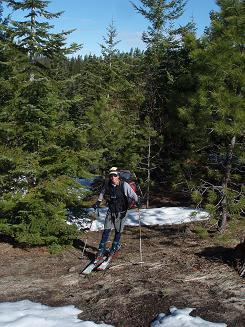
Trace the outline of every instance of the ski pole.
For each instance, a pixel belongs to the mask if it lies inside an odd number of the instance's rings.
[[[139,208],[138,207],[139,223],[139,232],[140,236],[139,234],[140,244],[139,243],[140,251],[140,263],[142,267],[143,262],[143,258],[142,243],[142,238],[141,221],[141,217]],[[144,196],[140,186],[138,182],[137,185],[137,187],[139,190],[141,194],[142,198],[144,198]],[[138,178],[134,172],[133,174],[134,176],[137,181],[138,181]]]
[[[83,259],[85,250],[87,245],[88,237],[86,237],[84,244],[84,245],[81,257],[79,258]],[[93,222],[93,220],[91,220],[91,223],[89,229],[90,230],[92,226]],[[97,208],[97,214],[99,218],[99,208]],[[96,209],[95,208],[95,212],[96,214]],[[96,215],[95,216],[95,221],[96,219]]]
[[[142,237],[141,222],[141,217],[139,208],[138,207],[139,222],[139,237],[140,241],[139,245],[140,251],[140,262],[139,262],[141,265],[141,267],[144,262],[143,261],[143,257],[142,244]]]

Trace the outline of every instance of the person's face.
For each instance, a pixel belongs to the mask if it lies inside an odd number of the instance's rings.
[[[117,185],[119,184],[119,176],[116,174],[110,174],[110,179],[112,183],[112,184]]]

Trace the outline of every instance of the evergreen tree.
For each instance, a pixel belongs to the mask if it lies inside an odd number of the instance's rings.
[[[31,64],[36,62],[38,57],[43,56],[51,58],[70,53],[75,51],[80,47],[76,44],[72,44],[69,48],[65,44],[66,37],[74,30],[67,31],[60,33],[51,33],[50,30],[54,27],[48,23],[48,20],[61,17],[62,12],[52,13],[46,10],[46,9],[50,1],[36,0],[22,0],[18,1],[10,0],[4,0],[14,11],[21,10],[28,13],[24,16],[24,21],[11,21],[11,25],[10,27],[13,40],[16,41],[21,48],[26,50],[29,58],[29,63]]]
[[[242,212],[244,205],[244,192],[242,184],[244,169],[244,125],[245,121],[243,92],[244,86],[244,49],[243,42],[244,20],[244,2],[239,0],[221,0],[216,2],[220,7],[220,12],[211,12],[211,25],[202,41],[201,48],[193,50],[193,56],[199,65],[199,87],[196,95],[192,100],[192,105],[182,113],[188,123],[187,127],[193,136],[192,148],[193,152],[189,167],[193,181],[199,177],[199,187],[192,195],[198,201],[206,201],[209,211],[218,218],[220,231],[224,230],[228,219],[238,215]]]
[[[70,100],[69,113],[70,119],[73,120],[76,126],[81,126],[85,113],[89,110],[105,91],[104,90],[104,85],[102,81],[102,67],[101,59],[91,56],[86,56],[83,60],[79,59],[79,69],[77,73],[71,75],[67,82],[63,87],[61,92]]]
[[[46,20],[59,17],[61,13],[53,14],[46,10],[49,1],[32,0],[14,1],[5,1],[14,10],[23,10],[27,13],[23,22],[12,21],[7,28],[9,56],[4,58],[1,67],[11,67],[11,74],[5,74],[4,82],[12,86],[11,95],[2,103],[1,118],[1,156],[0,160],[1,182],[1,214],[0,218],[1,230],[7,234],[13,236],[17,241],[29,244],[68,244],[76,235],[76,228],[65,224],[66,207],[80,203],[81,193],[76,193],[79,187],[71,177],[87,174],[91,163],[97,158],[88,148],[84,130],[75,126],[69,115],[69,109],[70,101],[61,96],[62,74],[58,71],[60,62],[65,60],[65,54],[77,48],[74,44],[70,48],[65,48],[65,38],[71,31],[54,34],[49,32],[52,27]]]
[[[104,39],[104,43],[102,46],[102,57],[99,65],[100,69],[97,72],[97,77],[100,81],[101,89],[98,93],[99,96],[95,103],[86,111],[86,118],[85,122],[88,127],[88,135],[90,144],[93,149],[101,149],[103,153],[100,163],[100,168],[108,169],[112,164],[128,168],[136,167],[139,161],[139,157],[137,149],[138,123],[138,109],[140,105],[141,98],[133,76],[132,65],[132,59],[127,55],[120,54],[116,47],[118,43],[116,29],[113,23],[107,29],[107,35]]]
[[[118,94],[117,90],[121,87],[121,83],[125,83],[125,77],[121,74],[123,61],[120,61],[119,56],[119,51],[117,48],[117,44],[121,41],[117,39],[117,31],[113,21],[107,28],[107,34],[105,38],[103,36],[104,44],[100,44],[101,48],[102,57],[103,59],[101,69],[102,77],[102,81],[104,89],[104,94],[108,99],[112,94],[114,99],[116,98]]]
[[[147,19],[150,24],[147,31],[143,35],[143,39],[147,47],[144,58],[144,72],[145,83],[144,92],[145,100],[140,113],[143,120],[145,116],[151,117],[152,128],[157,131],[159,140],[152,149],[153,157],[157,158],[159,151],[162,158],[160,165],[158,164],[158,169],[153,173],[158,180],[162,182],[164,177],[164,182],[172,183],[176,176],[176,171],[180,169],[179,164],[183,151],[186,146],[186,136],[183,130],[183,124],[178,118],[178,108],[186,103],[186,100],[191,92],[195,89],[195,81],[192,75],[192,61],[190,57],[190,50],[186,44],[187,35],[191,34],[194,38],[194,26],[190,24],[180,28],[175,28],[174,23],[183,13],[185,1],[174,1],[156,0],[152,1],[144,0],[141,6],[133,5],[135,9]]]
[[[101,48],[101,52],[104,59],[107,63],[110,68],[112,65],[112,61],[117,55],[119,51],[118,51],[117,47],[116,47],[119,42],[120,44],[120,40],[116,40],[118,35],[113,19],[111,23],[107,28],[107,35],[108,36],[104,37],[103,36],[104,44],[100,44]]]
[[[142,38],[148,47],[157,47],[161,44],[163,40],[169,41],[173,41],[173,37],[176,31],[173,28],[172,23],[182,15],[184,10],[185,2],[184,0],[176,0],[172,1],[162,0],[140,0],[142,6],[138,6],[131,2],[134,8],[150,22],[147,32],[144,32]]]

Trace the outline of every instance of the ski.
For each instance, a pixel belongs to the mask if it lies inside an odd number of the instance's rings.
[[[98,266],[97,269],[98,271],[102,271],[107,269],[107,267],[108,269],[112,260],[112,256],[109,256],[108,258],[101,263],[102,264]]]
[[[108,269],[109,269],[109,268],[111,264],[113,259],[114,259],[119,255],[118,251],[108,256],[96,269],[96,270],[101,271]]]
[[[104,257],[98,258],[90,262],[80,273],[81,274],[87,275],[89,274],[101,265],[107,258],[107,256],[102,256]]]

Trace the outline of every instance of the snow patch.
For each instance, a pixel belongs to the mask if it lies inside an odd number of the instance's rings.
[[[223,323],[214,323],[207,321],[206,321],[199,317],[193,317],[189,315],[194,309],[192,308],[178,309],[175,307],[171,307],[170,310],[170,314],[168,315],[162,313],[158,315],[155,319],[151,324],[151,327],[226,327],[227,325]]]
[[[83,321],[78,319],[77,316],[82,311],[71,305],[60,307],[51,307],[37,303],[34,303],[28,300],[22,300],[24,301],[0,303],[0,327],[56,327],[94,327],[98,326],[103,327],[113,327],[112,325],[104,324],[97,324],[91,321]],[[223,323],[214,323],[204,320],[199,317],[193,317],[189,315],[193,308],[178,309],[175,307],[171,307],[168,315],[162,313],[157,316],[151,324],[151,327],[226,327],[227,325]]]
[[[97,324],[93,322],[89,321],[83,321],[78,319],[77,315],[83,311],[76,308],[72,305],[61,307],[51,307],[37,303],[34,303],[28,300],[24,300],[22,301],[14,302],[10,302],[0,303],[0,327],[43,327],[74,327],[78,326],[85,327],[93,327],[97,326],[104,327],[114,327],[106,324]]]
[[[146,226],[155,225],[169,225],[186,223],[190,223],[195,221],[206,220],[209,218],[208,213],[202,210],[182,207],[160,207],[162,208],[140,209],[141,210],[133,209],[129,210],[127,216],[126,225],[131,226],[139,226],[139,218],[142,225],[148,225]],[[97,231],[103,229],[105,217],[107,212],[108,208],[100,208],[97,217],[93,222],[91,226],[87,225],[88,229],[89,227],[91,231]],[[89,213],[91,214],[93,213],[93,209],[90,209]]]

